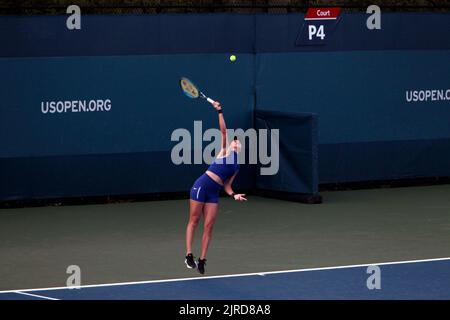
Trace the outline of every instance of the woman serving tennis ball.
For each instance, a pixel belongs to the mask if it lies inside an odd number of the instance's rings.
[[[239,170],[238,158],[237,155],[241,150],[241,144],[236,138],[228,145],[226,126],[222,111],[222,108],[219,102],[213,101],[212,104],[218,113],[219,125],[221,133],[221,150],[214,161],[209,167],[204,174],[197,179],[191,189],[190,194],[189,221],[186,230],[186,252],[185,263],[188,268],[197,268],[202,275],[205,271],[206,256],[218,210],[219,191],[223,188],[225,192],[237,201],[246,201],[245,194],[235,194],[232,188],[232,184]],[[195,230],[203,213],[204,225],[200,258],[196,262],[192,252],[192,244]]]

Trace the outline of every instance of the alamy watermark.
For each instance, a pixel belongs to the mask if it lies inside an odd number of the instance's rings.
[[[368,14],[372,14],[367,18],[366,23],[366,25],[367,29],[372,30],[380,30],[381,28],[381,10],[379,6],[375,5],[371,5],[367,7],[366,12]]]
[[[67,29],[72,30],[80,30],[81,28],[81,10],[79,6],[77,5],[71,5],[67,7],[66,13],[71,15],[66,19],[66,25]]]
[[[260,164],[260,175],[276,175],[279,169],[279,129],[257,129],[250,128],[246,130],[240,129],[227,129],[227,138],[232,139],[235,135],[241,144],[241,151],[238,155],[238,164]],[[209,164],[213,162],[216,156],[221,151],[221,139],[222,135],[219,129],[215,128],[210,128],[203,132],[202,121],[194,121],[193,138],[190,131],[184,128],[179,128],[173,131],[171,135],[171,141],[179,142],[172,148],[171,155],[172,163],[177,165],[186,164],[201,164],[205,163]],[[210,142],[204,149],[203,142]]]
[[[77,265],[71,265],[67,267],[66,272],[66,273],[71,275],[66,279],[66,286],[70,289],[79,289],[81,286],[81,268]]]
[[[369,290],[373,290],[375,289],[380,290],[381,288],[381,271],[380,267],[375,265],[372,265],[367,267],[366,273],[371,275],[367,278],[366,285]]]

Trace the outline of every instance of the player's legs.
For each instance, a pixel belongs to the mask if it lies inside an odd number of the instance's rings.
[[[217,216],[218,208],[218,204],[213,202],[214,203],[205,203],[203,210],[204,214],[204,227],[202,239],[201,255],[197,262],[196,266],[198,270],[201,274],[205,274],[206,256],[211,239],[213,227]]]
[[[195,230],[202,215],[204,203],[206,202],[207,198],[208,183],[207,176],[203,173],[194,183],[190,191],[189,217],[189,221],[187,225],[186,232],[186,259],[189,261],[193,260],[191,256],[187,256],[192,253],[192,244],[194,236]],[[188,263],[188,267],[193,267],[192,263]]]
[[[191,199],[190,201],[189,210],[189,221],[187,225],[186,232],[186,255],[192,253],[192,244],[194,236],[195,230],[202,215],[204,205],[206,205],[202,202],[199,202]]]
[[[204,226],[202,239],[202,243],[200,259],[205,259],[207,253],[211,238],[214,224],[217,216],[218,208],[218,203],[205,203],[203,208],[204,216]]]
[[[205,258],[211,237],[213,224],[214,224],[217,212],[217,206],[221,185],[216,182],[206,174],[204,174],[198,178],[191,189],[190,196],[190,216],[188,225],[186,229],[186,258],[185,262],[188,268],[198,268],[199,272],[203,274],[204,272]],[[195,230],[203,213],[204,217],[204,230],[202,240],[202,252],[197,264],[194,262],[194,258],[192,254],[192,244]]]

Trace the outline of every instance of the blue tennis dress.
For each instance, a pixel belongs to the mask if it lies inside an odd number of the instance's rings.
[[[219,193],[223,186],[215,181],[205,173],[197,179],[194,183],[191,189],[190,194],[190,199],[201,202],[206,203],[218,203]],[[230,178],[237,172],[239,171],[239,165],[238,160],[237,153],[233,151],[226,157],[220,158],[216,158],[214,162],[208,167],[208,171],[212,172],[219,176],[223,182],[227,181]]]

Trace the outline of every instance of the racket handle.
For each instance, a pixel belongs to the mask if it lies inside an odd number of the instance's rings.
[[[212,99],[208,97],[207,100],[209,103],[213,104],[215,101]]]

